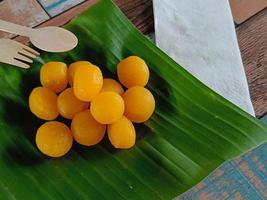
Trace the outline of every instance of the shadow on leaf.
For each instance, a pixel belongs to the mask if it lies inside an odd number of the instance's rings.
[[[4,117],[5,123],[13,129],[15,129],[18,131],[12,131],[15,133],[11,136],[13,141],[6,149],[6,153],[5,158],[10,162],[15,162],[22,165],[31,165],[41,163],[42,159],[39,154],[35,148],[35,133],[37,129],[41,124],[41,120],[39,120],[26,108],[11,100],[6,100],[5,105],[6,113]],[[29,145],[29,141],[31,144],[33,145]]]
[[[9,129],[14,129],[14,131],[8,131],[9,135],[13,141],[6,148],[6,154],[4,156],[8,162],[15,162],[21,165],[31,165],[38,164],[44,160],[40,155],[41,155],[35,147],[35,133],[37,129],[43,122],[34,116],[30,111],[27,105],[28,103],[28,97],[33,87],[40,85],[39,80],[39,76],[38,74],[39,68],[36,64],[35,67],[25,71],[20,72],[21,82],[19,91],[22,91],[21,96],[16,96],[16,101],[12,98],[8,98],[0,97],[3,104],[4,113],[2,117],[5,124],[11,128]],[[13,92],[12,90],[8,92]]]

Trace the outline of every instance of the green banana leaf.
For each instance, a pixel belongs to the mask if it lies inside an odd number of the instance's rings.
[[[65,26],[79,37],[79,45],[71,52],[59,54],[43,53],[41,57],[44,62],[51,61],[62,61],[69,63],[79,60],[88,60],[100,66],[106,76],[114,78],[118,61],[130,55],[137,55],[145,59],[151,69],[151,77],[148,87],[153,93],[156,99],[156,111],[152,118],[145,124],[136,126],[138,137],[136,146],[129,150],[114,150],[106,138],[101,144],[88,148],[75,144],[70,152],[65,157],[57,159],[49,158],[43,155],[37,150],[34,140],[37,127],[43,122],[37,119],[30,113],[27,103],[29,94],[33,87],[40,85],[38,73],[42,62],[35,62],[31,69],[27,70],[6,66],[0,67],[0,126],[1,130],[0,141],[0,200],[26,200],[37,199],[46,200],[131,199],[171,199],[182,193],[196,184],[222,163],[259,145],[267,139],[267,127],[259,121],[246,113],[214,92],[204,85],[156,47],[134,27],[116,6],[109,0],[99,0],[92,7]]]

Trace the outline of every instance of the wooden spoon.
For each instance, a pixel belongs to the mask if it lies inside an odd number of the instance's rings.
[[[78,43],[78,40],[76,36],[71,32],[63,28],[51,26],[48,27],[38,28],[35,29],[19,25],[12,23],[6,21],[0,20],[0,30],[11,33],[16,34],[23,36],[29,37],[30,40],[33,45],[42,50],[49,52],[65,52],[75,48]]]

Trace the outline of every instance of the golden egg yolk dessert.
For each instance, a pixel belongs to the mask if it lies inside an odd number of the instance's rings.
[[[144,60],[136,56],[131,56],[123,60],[118,64],[117,68],[117,72],[119,80],[126,88],[128,88],[136,86],[144,86],[148,83],[149,77],[149,70]]]
[[[68,69],[68,81],[71,86],[73,86],[73,82],[74,74],[76,70],[78,67],[83,65],[87,66],[91,66],[92,64],[90,62],[86,61],[79,61],[75,62],[71,64],[70,65]]]
[[[122,117],[122,116],[124,112],[124,102],[121,96],[118,94],[114,92],[103,92],[96,96],[92,101],[90,106],[90,110],[93,117],[100,123],[105,124],[109,124],[113,123]]]
[[[124,102],[125,104],[125,111],[124,115],[130,120],[133,122],[138,123],[144,122],[148,120],[150,118],[153,113],[155,109],[155,101],[153,96],[151,92],[147,89],[143,87],[138,86],[128,89],[123,95]]]
[[[67,87],[68,82],[67,69],[68,71],[67,66],[65,63],[59,62],[48,62],[41,67],[40,74],[40,80],[42,85],[52,90],[57,93],[61,92],[62,91]]]
[[[72,146],[73,140],[71,132],[69,128],[64,124],[60,122],[54,121],[50,121],[52,122],[47,122],[40,126],[38,130],[37,129],[36,140],[36,144],[39,150],[44,154],[51,157],[60,157],[64,155],[69,151]]]
[[[89,104],[88,102],[85,102],[78,99],[75,96],[72,88],[68,88],[61,93],[60,94],[57,99],[57,104],[58,110],[60,115],[67,119],[71,119],[79,112],[84,110],[88,108]]]
[[[121,95],[122,93],[123,95],[124,90],[122,86],[121,87],[120,83],[113,79],[110,79],[106,78],[108,79],[103,79],[103,85],[101,91],[101,92],[112,91],[117,93]]]
[[[29,107],[32,113],[36,116],[41,119],[48,120],[54,120],[59,114],[57,107],[57,95],[51,90],[47,88],[43,87],[38,87],[33,89],[29,97]]]
[[[96,66],[94,65],[80,65],[75,71],[74,76],[73,87],[75,96],[82,101],[90,101],[99,93],[102,88],[103,82],[103,78],[101,70]]]
[[[72,121],[71,126],[72,133],[75,141],[81,145],[90,146],[94,145],[100,142],[103,138],[105,134],[106,129],[106,125],[102,124],[101,124],[94,119],[91,114],[90,110],[85,110],[75,115],[75,116]]]
[[[108,137],[112,145],[116,148],[123,149],[127,149],[133,147],[135,143],[136,139],[136,134],[135,129],[131,121],[124,116],[123,117],[116,121],[115,123],[108,125]]]

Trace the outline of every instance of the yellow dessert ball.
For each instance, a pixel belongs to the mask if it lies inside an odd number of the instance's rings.
[[[61,92],[62,91],[66,88],[68,83],[67,70],[67,66],[65,63],[59,62],[48,62],[41,67],[40,74],[40,80],[42,85],[52,90],[57,93]]]
[[[90,62],[86,61],[79,61],[75,62],[71,64],[70,65],[68,69],[68,80],[70,85],[71,85],[72,87],[73,83],[74,74],[76,70],[79,66],[85,65],[88,66],[92,65]]]
[[[136,138],[136,134],[135,129],[131,121],[124,116],[123,117],[115,122],[115,123],[108,125],[108,137],[112,145],[116,148],[123,149],[127,149],[133,147],[135,143]]]
[[[106,125],[101,124],[96,121],[92,116],[90,110],[85,110],[75,115],[75,116],[72,121],[71,126],[72,133],[75,140],[77,142],[82,145],[89,146],[95,145],[96,144],[100,142],[103,138],[105,134],[106,129]]]
[[[113,79],[110,79],[106,78],[108,79],[103,79],[103,85],[101,91],[102,92],[111,91],[115,92],[119,94],[123,94],[124,90],[122,86],[121,87],[120,83]]]
[[[38,117],[38,118],[46,120],[54,120],[59,114],[57,107],[57,95],[51,90],[47,88],[43,87],[38,87],[33,89],[29,97],[29,107],[32,113]]]
[[[117,69],[118,76],[119,80],[125,87],[129,88],[135,86],[144,86],[148,83],[149,77],[149,70],[144,60],[136,56],[131,56],[123,60],[118,64]]]
[[[124,112],[124,102],[121,96],[118,94],[114,92],[103,92],[96,96],[92,101],[90,106],[90,110],[93,117],[100,123],[105,124],[109,124],[113,123],[122,117],[122,116]]]
[[[88,102],[85,102],[78,99],[75,96],[72,88],[69,88],[65,90],[58,96],[57,100],[57,104],[58,110],[61,116],[65,117],[63,118],[71,119],[79,112],[84,110],[88,108],[89,104]]]
[[[143,87],[137,86],[129,89],[123,94],[123,98],[125,103],[125,116],[130,120],[136,123],[139,123],[147,121],[150,118],[154,111],[155,107],[155,101],[153,96],[151,92],[147,89]]]
[[[37,129],[36,139],[36,143],[39,150],[44,154],[51,157],[60,157],[66,154],[70,149],[72,145],[73,141],[72,135],[70,129],[64,124],[60,122],[54,121],[50,121],[52,122],[47,122],[40,126],[38,130]]]
[[[75,96],[79,99],[83,101],[90,101],[99,93],[102,88],[103,82],[103,78],[101,70],[96,66],[92,65],[81,65],[81,66],[77,68],[75,72],[74,77],[73,87]]]

